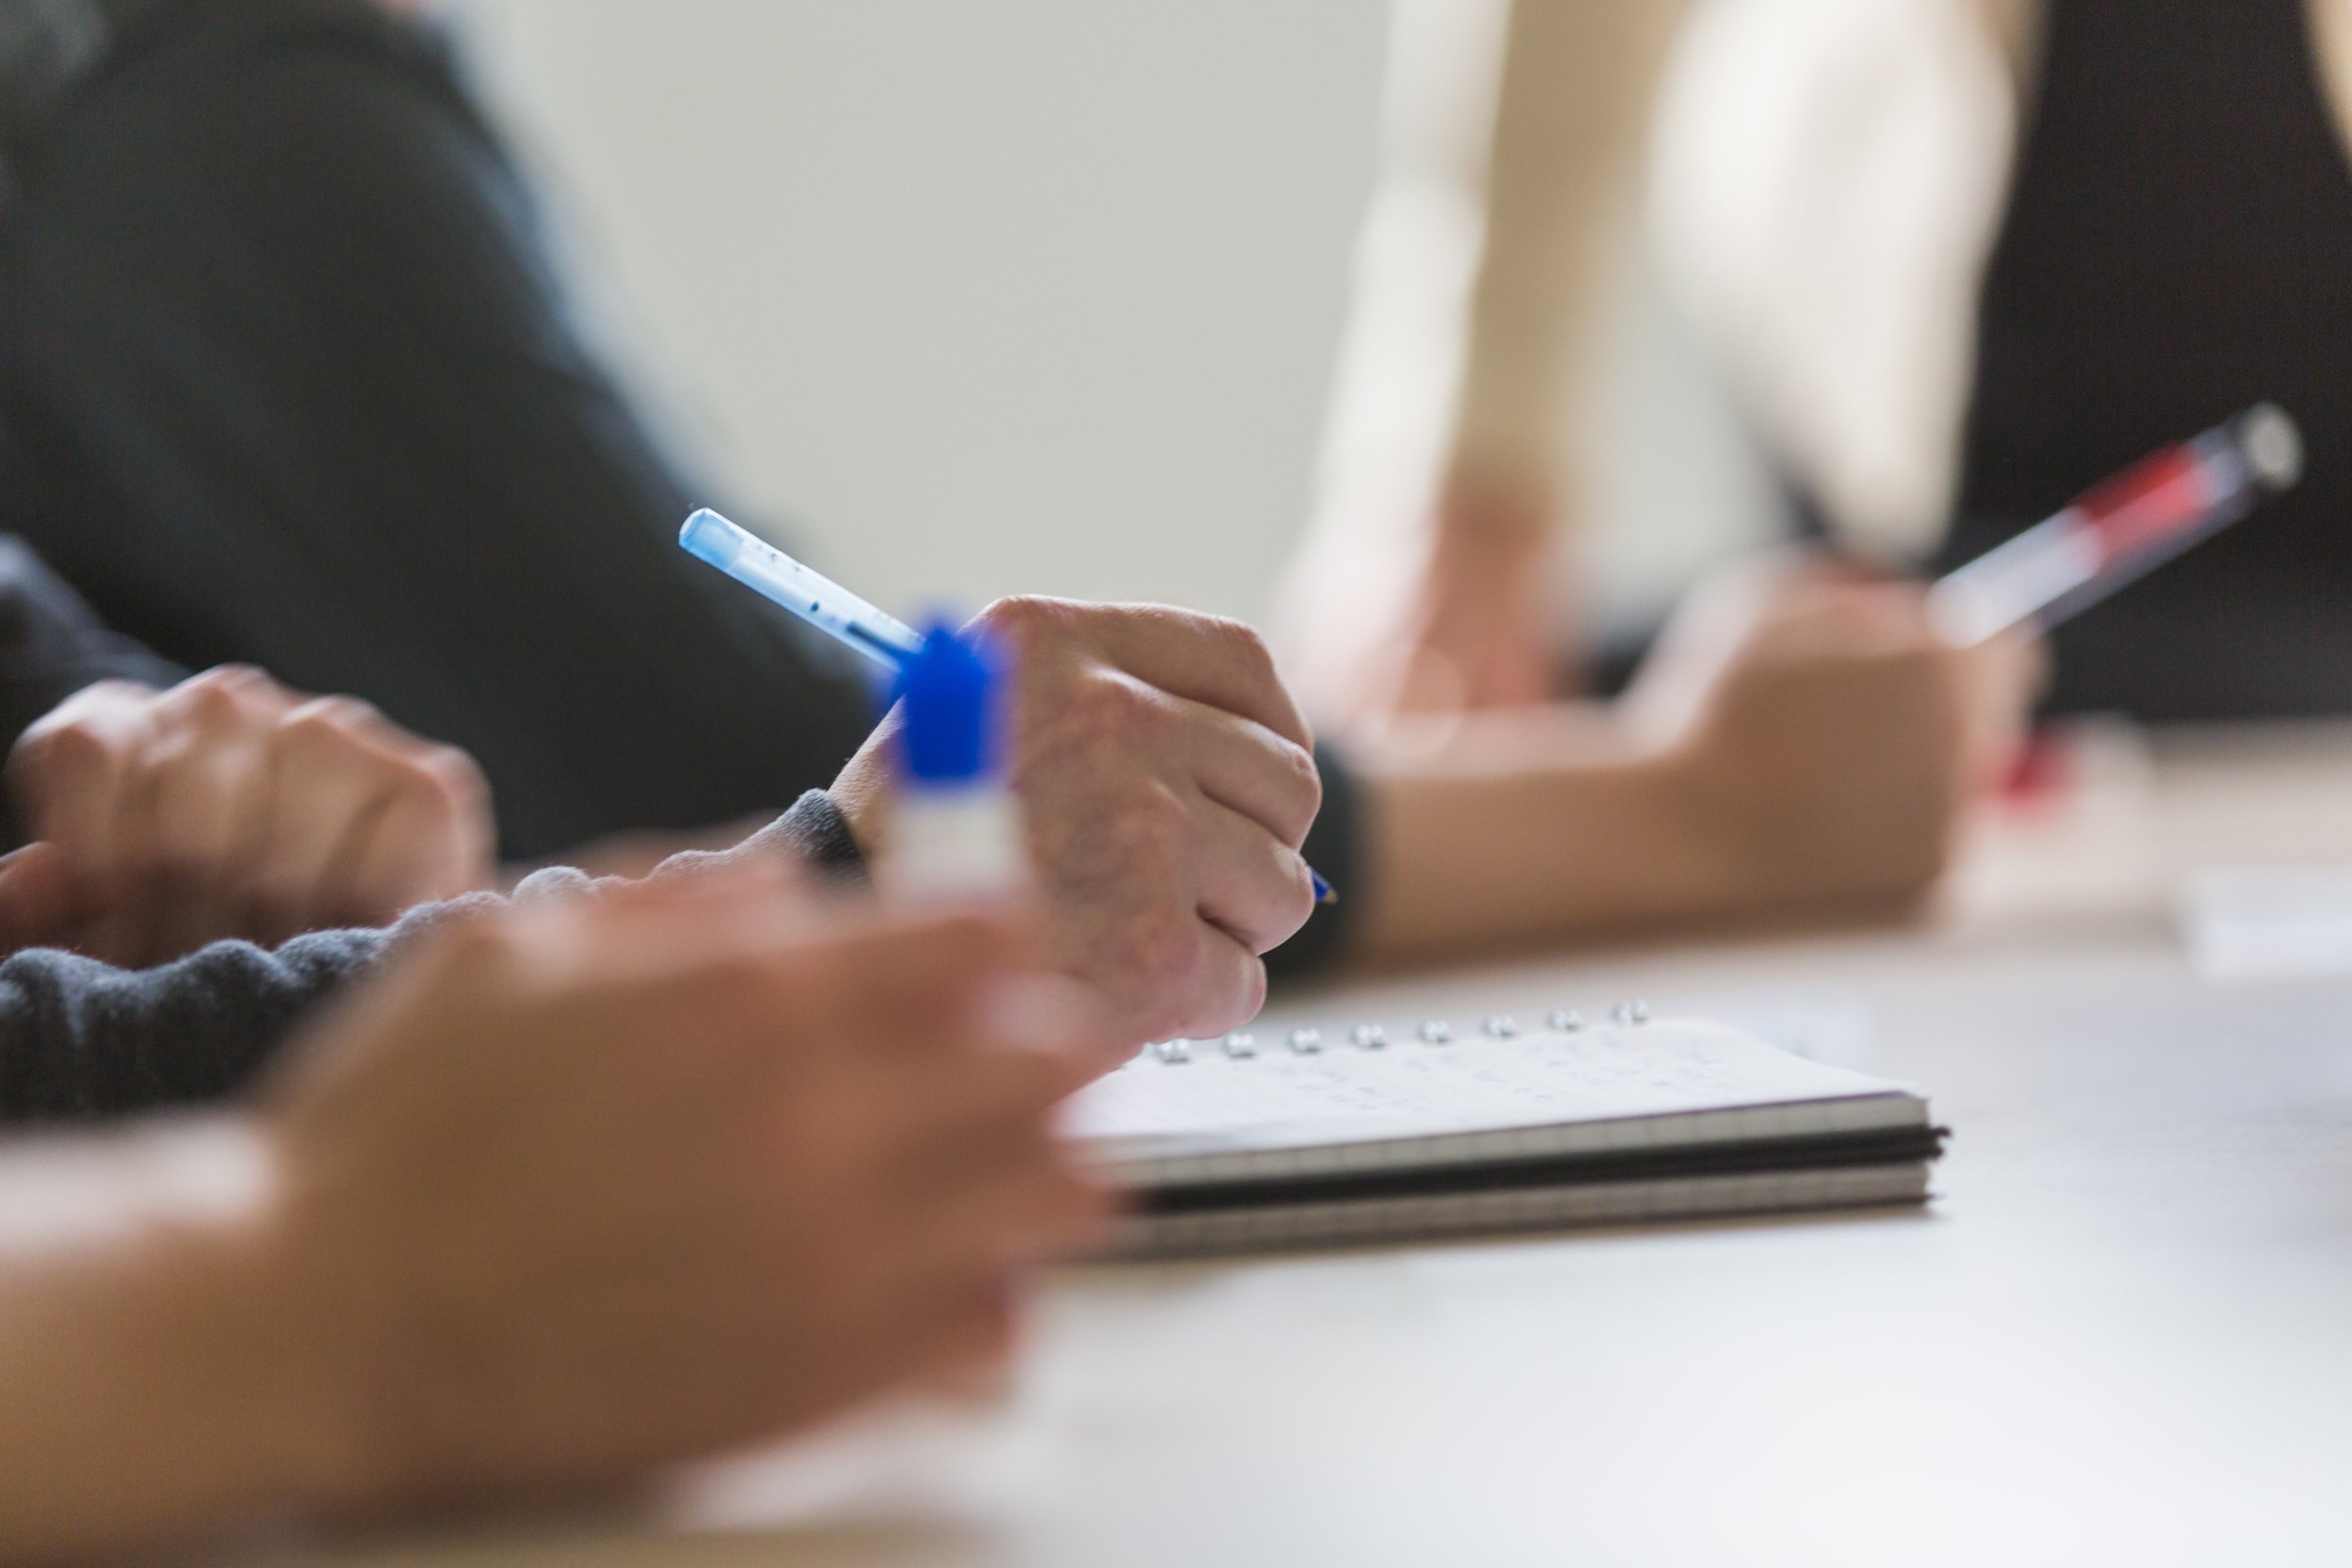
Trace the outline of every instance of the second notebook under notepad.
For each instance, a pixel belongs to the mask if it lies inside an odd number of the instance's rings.
[[[1566,1022],[1526,1034],[1499,1017],[1463,1039],[1437,1022],[1392,1027],[1375,1024],[1156,1046],[1074,1099],[1065,1128],[1131,1197],[1116,1254],[1168,1255],[1922,1202],[1941,1142],[1924,1100],[1898,1086],[1798,1057],[1736,1029],[1697,1020],[1641,1021],[1630,1017],[1596,1029]]]
[[[1804,1059],[1733,1028],[1693,1019],[1432,1040],[1376,1026],[1299,1042],[1276,1036],[1239,1055],[1213,1041],[1149,1051],[1076,1099],[1067,1128],[1127,1181],[1148,1188],[1646,1152],[1926,1128],[1928,1104],[1896,1085]]]

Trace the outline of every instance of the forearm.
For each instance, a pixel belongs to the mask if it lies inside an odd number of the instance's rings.
[[[1402,731],[1355,758],[1367,805],[1371,905],[1362,919],[1356,954],[1373,961],[1676,921],[1724,910],[1740,903],[1745,891],[1736,863],[1706,827],[1678,756],[1643,745],[1599,708],[1579,706],[1463,720],[1438,750]]]
[[[1461,338],[1462,368],[1451,464],[1456,485],[1542,501],[1560,477],[1562,434],[1573,427],[1569,404],[1584,360],[1584,337],[1607,268],[1607,238],[1616,231],[1668,45],[1684,12],[1684,0],[1509,0],[1482,161],[1473,167],[1484,236],[1467,299]]]
[[[257,1219],[267,1201],[268,1164],[247,1127],[223,1121],[17,1153],[0,1162],[0,1562],[75,1559],[175,1541],[280,1513],[316,1510],[355,1495],[353,1446],[326,1417],[328,1381],[308,1365],[320,1338],[290,1319]]]
[[[1359,253],[1354,305],[1322,463],[1315,518],[1293,568],[1281,614],[1291,672],[1310,710],[1328,724],[1385,710],[1518,706],[1557,693],[1562,651],[1580,640],[1552,570],[1556,536],[1574,522],[1580,487],[1569,458],[1591,321],[1650,92],[1684,0],[1408,0],[1397,8],[1383,177]]]
[[[1905,917],[1947,869],[1967,793],[1949,748],[1929,732],[1936,715],[1871,714],[1864,692],[1815,716],[1830,733],[1806,733],[1808,714],[1736,745],[1645,742],[1642,729],[1592,708],[1503,711],[1462,722],[1440,749],[1387,743],[1357,761],[1366,802],[1369,904],[1355,951],[1373,961],[1581,936],[1639,933],[1788,910],[1845,917]],[[1875,749],[1857,749],[1850,734],[1877,735]]]
[[[1410,0],[1399,8],[1393,41],[1382,183],[1362,245],[1355,305],[1331,440],[1331,487],[1388,482],[1398,452],[1434,454],[1437,480],[1483,503],[1449,509],[1460,518],[1515,517],[1541,528],[1552,515],[1582,348],[1649,103],[1684,0]]]

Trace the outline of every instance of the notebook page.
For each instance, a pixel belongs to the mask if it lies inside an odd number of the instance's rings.
[[[1207,1043],[1181,1064],[1141,1056],[1079,1095],[1067,1108],[1064,1129],[1111,1161],[1164,1160],[1188,1155],[1366,1144],[1899,1095],[1886,1082],[1805,1060],[1733,1029],[1698,1021],[1662,1021],[1646,1025],[1428,1045],[1406,1035],[1381,1051],[1363,1050],[1342,1041],[1315,1054],[1296,1054],[1276,1040],[1255,1058],[1232,1059]]]

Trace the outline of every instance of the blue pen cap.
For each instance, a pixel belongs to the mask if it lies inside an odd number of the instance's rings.
[[[970,784],[997,776],[1001,769],[1004,660],[985,638],[966,639],[945,620],[933,620],[925,629],[921,649],[905,662],[898,685],[898,698],[904,705],[904,726],[900,746],[906,776],[911,781],[933,785]]]

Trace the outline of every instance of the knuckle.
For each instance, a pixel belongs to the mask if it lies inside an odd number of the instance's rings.
[[[296,703],[295,695],[257,667],[241,664],[224,664],[192,676],[170,694],[169,702],[200,725],[242,726],[281,714]]]
[[[1130,752],[1154,731],[1164,712],[1164,700],[1138,681],[1104,669],[1075,685],[1060,705],[1064,722],[1077,741],[1090,754]]]
[[[1213,937],[1203,929],[1194,938],[1192,961],[1182,970],[1163,975],[1164,989],[1154,994],[1157,1004],[1149,1032],[1152,1038],[1210,1038],[1245,1024],[1262,1010],[1269,989],[1264,962],[1220,936]]]
[[[116,759],[116,748],[95,724],[73,719],[28,732],[17,746],[11,765],[25,767],[54,780],[97,773],[111,766]]]
[[[1131,920],[1120,957],[1121,966],[1137,983],[1142,994],[1157,1003],[1152,1010],[1163,1018],[1185,1018],[1195,1009],[1207,969],[1205,932],[1192,910],[1166,907]]]
[[[382,722],[381,714],[374,706],[359,698],[339,694],[314,698],[296,707],[288,716],[289,724],[301,723],[352,732]]]
[[[1189,641],[1226,671],[1243,674],[1253,684],[1278,683],[1277,666],[1271,648],[1259,630],[1246,621],[1230,616],[1154,605],[1139,612],[1159,621],[1170,635]]]
[[[29,728],[34,734],[55,727],[94,724],[104,720],[148,712],[160,697],[153,688],[131,681],[110,679],[91,684],[73,694]]]
[[[398,809],[419,813],[436,821],[452,814],[455,804],[443,779],[430,770],[405,759],[386,760],[380,766],[378,786]],[[405,824],[412,832],[420,824],[415,817],[405,818]]]
[[[1297,798],[1299,819],[1294,825],[1298,834],[1291,847],[1296,848],[1320,814],[1325,796],[1325,789],[1319,766],[1312,751],[1285,741],[1278,752],[1279,765],[1284,770],[1288,791]]]
[[[1241,620],[1220,616],[1203,616],[1211,635],[1228,658],[1254,677],[1270,682],[1276,678],[1276,663],[1270,647],[1257,628]]]
[[[491,792],[487,777],[471,756],[460,748],[434,745],[419,760],[419,765],[431,776],[446,799],[459,810],[471,812],[487,809]]]
[[[415,755],[391,760],[389,765],[395,787],[404,795],[451,811],[469,806],[479,793],[486,793],[486,785],[471,759],[457,748],[437,747],[426,748]]]
[[[233,662],[215,666],[191,678],[188,685],[239,697],[280,694],[285,690],[264,670],[252,664]]]
[[[277,725],[284,744],[301,752],[342,751],[361,743],[378,719],[372,706],[354,698],[336,696],[313,699],[291,710]]]
[[[1171,787],[1158,779],[1145,779],[1128,792],[1120,811],[1112,851],[1117,859],[1141,875],[1153,880],[1163,880],[1184,864],[1194,820],[1193,811]]]
[[[188,718],[201,725],[224,723],[241,715],[245,710],[240,683],[223,670],[216,669],[192,677],[174,691],[175,704]]]
[[[977,623],[1014,652],[1021,653],[1075,622],[1080,609],[1069,602],[1037,595],[1016,595],[996,600],[976,617]]]
[[[1302,858],[1286,856],[1287,864],[1282,874],[1283,884],[1268,938],[1259,951],[1261,955],[1286,942],[1307,923],[1317,906],[1312,874]]]
[[[1220,1019],[1217,1026],[1221,1028],[1246,1021],[1262,1010],[1269,992],[1269,977],[1263,960],[1252,956],[1244,962],[1230,1019]]]

